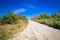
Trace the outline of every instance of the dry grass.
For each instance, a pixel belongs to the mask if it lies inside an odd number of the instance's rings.
[[[21,32],[25,29],[27,24],[26,23],[25,21],[21,20],[20,20],[16,23],[18,24],[10,24],[0,25],[0,38],[3,36],[1,34],[3,31],[9,33],[7,34],[11,34],[7,36],[11,36],[10,35],[12,36],[17,33],[20,32]]]

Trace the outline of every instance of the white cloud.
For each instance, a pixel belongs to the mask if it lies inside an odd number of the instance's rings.
[[[22,9],[15,10],[14,13],[19,13],[24,12],[28,9],[20,8]]]

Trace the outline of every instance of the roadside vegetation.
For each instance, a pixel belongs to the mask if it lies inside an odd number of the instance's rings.
[[[44,13],[43,15],[43,13],[38,16],[35,16],[37,17],[30,19],[33,20],[39,23],[44,24],[57,29],[60,29],[60,11],[56,12],[55,14],[51,15],[46,14]]]
[[[27,18],[24,16],[19,15],[17,14],[12,13],[14,12],[9,12],[8,14],[1,18],[0,19],[0,40],[6,40],[12,37],[13,37],[13,35],[19,32],[23,31],[23,29],[27,26],[28,22]]]

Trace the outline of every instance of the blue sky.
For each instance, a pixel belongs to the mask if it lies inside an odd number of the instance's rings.
[[[0,0],[0,17],[5,15],[10,11],[15,12],[13,13],[19,14],[23,16],[26,16],[28,18],[34,17],[40,14],[41,13],[53,14],[57,12],[58,11],[60,11],[60,0]]]

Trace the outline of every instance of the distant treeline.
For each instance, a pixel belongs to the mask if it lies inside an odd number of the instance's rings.
[[[60,29],[60,11],[59,11],[54,14],[50,15],[43,13],[42,13],[38,16],[37,16],[34,18],[31,19],[42,24],[44,24],[57,29]]]

